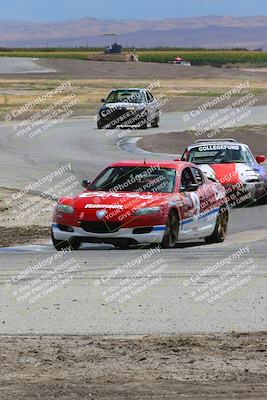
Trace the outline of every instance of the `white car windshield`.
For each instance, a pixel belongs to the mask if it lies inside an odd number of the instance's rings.
[[[130,91],[124,90],[115,90],[117,91],[112,91],[109,95],[106,101],[106,103],[115,103],[119,102],[126,103],[141,103],[145,101],[145,99],[143,93],[137,90],[128,90]]]
[[[251,153],[248,149],[244,149],[239,145],[230,144],[216,145],[205,145],[197,147],[192,148],[189,152],[188,161],[197,164],[216,164],[239,163],[249,163],[251,164],[255,162],[254,158]]]

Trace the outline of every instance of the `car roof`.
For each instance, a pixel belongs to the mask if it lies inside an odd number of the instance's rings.
[[[246,144],[239,142],[233,139],[205,139],[201,140],[198,140],[194,143],[188,146],[188,150],[189,149],[196,147],[214,145],[229,145],[244,146],[248,147]]]
[[[183,169],[187,166],[194,166],[194,164],[188,162],[182,161],[163,161],[145,160],[141,160],[135,161],[129,160],[131,161],[125,160],[127,161],[122,161],[115,163],[112,164],[108,167],[128,167],[126,166],[133,167],[155,167],[159,166],[161,168],[169,168],[178,170],[182,170]]]
[[[148,89],[143,88],[115,88],[111,90],[114,91],[144,91]]]

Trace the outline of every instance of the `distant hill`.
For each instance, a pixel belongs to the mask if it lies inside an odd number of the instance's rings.
[[[7,22],[0,21],[0,47],[29,47],[88,46],[104,46],[112,43],[112,38],[101,36],[108,33],[115,33],[119,35],[118,40],[122,45],[130,47],[155,47],[160,46],[193,47],[233,47],[262,48],[267,49],[267,17],[263,16],[236,18],[229,16],[209,16],[181,19],[165,19],[156,21],[132,20],[106,20],[91,18],[86,18],[60,23]]]

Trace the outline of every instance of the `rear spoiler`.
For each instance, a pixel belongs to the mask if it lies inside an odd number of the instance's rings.
[[[212,143],[221,142],[236,142],[234,143],[238,142],[234,139],[232,138],[226,138],[224,139],[201,139],[194,142],[197,143],[205,143],[214,142]]]

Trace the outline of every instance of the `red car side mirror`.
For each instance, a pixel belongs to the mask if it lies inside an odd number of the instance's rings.
[[[91,182],[89,181],[91,180],[83,180],[81,183],[81,184],[85,189],[89,189],[87,188],[89,187]]]
[[[263,155],[260,155],[256,157],[256,162],[257,160],[258,164],[264,163],[266,159],[267,158]]]

